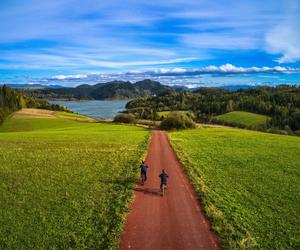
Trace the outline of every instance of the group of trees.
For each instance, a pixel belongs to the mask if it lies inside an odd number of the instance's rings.
[[[196,121],[210,123],[214,116],[233,111],[247,111],[270,116],[271,119],[266,126],[278,129],[283,129],[300,130],[300,86],[295,86],[281,85],[276,87],[260,87],[249,89],[242,89],[234,91],[218,88],[202,88],[194,92],[184,92],[178,93],[174,92],[170,92],[154,97],[136,99],[129,102],[126,107],[128,112],[133,114],[137,117],[145,119],[158,119],[157,112],[161,111],[176,110],[189,110],[193,112]]]
[[[16,92],[9,88],[5,86],[4,86],[0,88],[0,124],[3,122],[4,118],[10,114],[11,113],[20,109],[24,107],[26,107],[26,102],[25,98],[21,95],[17,94]]]
[[[53,104],[51,104],[44,100],[40,100],[32,98],[25,96],[10,88],[4,85],[5,86],[0,87],[0,125],[8,115],[14,112],[23,108],[38,108],[42,109],[57,110],[66,111],[68,110],[64,107],[59,105]]]

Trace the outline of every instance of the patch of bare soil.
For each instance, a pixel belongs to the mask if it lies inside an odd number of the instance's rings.
[[[56,119],[55,114],[54,116],[55,111],[40,109],[26,108],[24,108],[14,113],[13,116],[15,118],[45,118]]]

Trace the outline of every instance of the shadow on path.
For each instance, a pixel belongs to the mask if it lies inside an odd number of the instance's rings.
[[[137,192],[143,192],[144,194],[157,196],[161,196],[161,194],[160,189],[154,188],[140,188],[136,187],[134,190]]]

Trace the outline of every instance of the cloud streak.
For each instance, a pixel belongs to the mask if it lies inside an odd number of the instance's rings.
[[[55,80],[84,79],[89,78],[95,80],[98,76],[99,79],[111,76],[119,77],[120,79],[125,76],[137,76],[148,77],[173,76],[200,76],[204,74],[218,74],[222,75],[233,74],[252,74],[269,73],[294,74],[300,74],[300,68],[283,67],[279,66],[271,67],[238,67],[231,64],[225,64],[220,66],[211,65],[206,67],[192,69],[176,68],[159,69],[136,71],[132,71],[113,73],[100,73],[90,74],[68,75],[63,75],[51,76],[50,80],[54,79]]]
[[[188,87],[207,86],[242,85],[240,84],[253,85],[265,85],[288,84],[300,84],[300,68],[292,67],[283,67],[279,66],[269,67],[239,67],[232,64],[226,64],[218,66],[213,65],[191,69],[178,67],[172,68],[158,68],[142,70],[134,70],[115,72],[103,72],[84,74],[62,74],[50,76],[46,78],[36,77],[31,77],[11,79],[8,83],[35,83],[51,85],[73,86],[77,86],[81,84],[92,84],[101,83],[117,80],[131,81],[132,82],[139,81],[145,79],[150,79],[159,81],[164,84],[172,86],[175,85],[180,85]]]
[[[198,75],[200,76],[204,74],[218,74],[222,75],[233,74],[250,74],[271,73],[294,74],[300,74],[300,68],[283,67],[279,66],[271,67],[238,67],[231,64],[226,64],[219,66],[211,65],[206,67],[190,69],[179,68],[163,69],[157,69],[146,71],[136,71],[123,73],[129,75],[140,75],[138,74],[153,76],[188,76],[192,75],[196,76]]]
[[[266,50],[271,53],[276,54],[280,54],[281,56],[275,60],[280,63],[292,63],[300,60],[300,2],[297,0],[287,0],[287,8],[284,20],[275,26],[267,33],[266,38]]]

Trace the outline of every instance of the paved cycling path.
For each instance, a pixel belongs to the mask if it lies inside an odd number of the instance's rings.
[[[209,228],[209,224],[203,214],[196,198],[193,190],[181,168],[171,147],[170,146],[166,136],[163,131],[154,130],[152,134],[152,139],[148,151],[148,155],[146,161],[149,167],[148,172],[148,180],[144,186],[137,185],[135,194],[135,198],[128,215],[124,233],[121,240],[120,249],[131,249],[142,250],[146,249],[153,250],[164,250],[171,249],[190,250],[203,249],[207,250],[212,249],[218,249],[216,238]],[[158,176],[164,167],[169,176],[168,187],[163,198],[159,191],[160,180]]]

